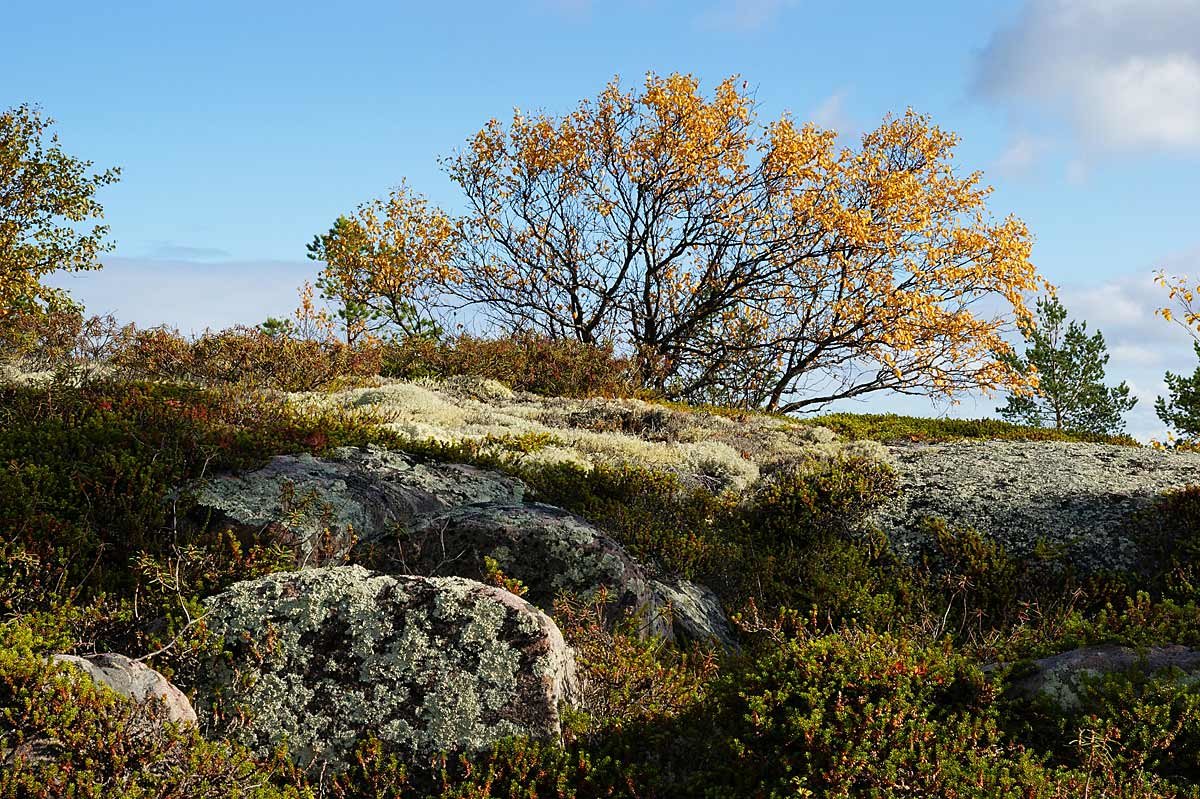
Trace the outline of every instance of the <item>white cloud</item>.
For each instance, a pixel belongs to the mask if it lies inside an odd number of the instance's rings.
[[[1022,108],[1030,102],[1064,115],[1086,147],[1102,150],[1150,148],[1191,152],[1200,150],[1200,3],[1195,0],[1027,0],[1013,24],[995,33],[982,55],[976,88],[981,95]]]
[[[1025,174],[1031,170],[1050,147],[1049,142],[1043,138],[1026,133],[1018,133],[1010,141],[1004,150],[997,159],[995,165],[996,169],[1003,174],[1012,176]]]
[[[1191,346],[1192,340],[1185,330],[1156,316],[1155,311],[1167,303],[1166,291],[1154,283],[1152,272],[1146,271],[1091,286],[1068,285],[1060,288],[1059,295],[1071,319],[1087,321],[1089,331],[1100,330],[1104,335],[1110,357],[1106,370],[1109,384],[1116,384],[1123,380],[1129,384],[1139,403],[1128,416],[1128,432],[1144,440],[1152,437],[1163,438],[1166,431],[1153,409],[1155,398],[1166,392],[1162,377],[1166,371],[1189,374],[1199,365]],[[1168,269],[1183,271],[1200,268],[1200,252],[1171,259]]]
[[[795,5],[796,0],[722,0],[717,4],[712,6],[702,13],[699,19],[700,24],[704,27],[720,30],[733,30],[743,32],[758,30],[775,21],[786,8]]]

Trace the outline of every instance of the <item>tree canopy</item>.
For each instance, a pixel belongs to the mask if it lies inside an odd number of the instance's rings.
[[[1012,366],[1025,374],[1037,374],[1037,393],[1012,395],[998,413],[1008,421],[1040,427],[1117,436],[1124,431],[1123,415],[1136,405],[1137,399],[1129,396],[1131,391],[1124,381],[1114,388],[1104,385],[1105,370],[1109,357],[1102,333],[1098,331],[1089,336],[1086,322],[1067,321],[1067,312],[1058,298],[1053,295],[1037,299],[1035,318],[1021,324],[1027,346],[1024,357],[1009,355]]]
[[[53,121],[31,106],[25,104],[0,113],[0,322],[17,312],[66,304],[66,294],[43,285],[44,277],[54,272],[99,269],[98,255],[111,249],[111,244],[105,241],[109,229],[103,224],[87,224],[103,217],[103,210],[95,196],[98,188],[116,182],[120,171],[115,168],[91,174],[92,163],[72,157],[61,149],[56,135],[49,133]]]
[[[455,221],[425,206],[391,202],[373,205],[394,224],[363,231],[410,280],[384,287],[405,302],[428,277],[437,287],[421,295],[483,317],[504,333],[529,332],[587,343],[610,343],[635,358],[645,384],[677,398],[793,411],[884,389],[949,397],[970,388],[1028,390],[1027,378],[1003,358],[1005,333],[1029,313],[1022,297],[1044,285],[1029,260],[1030,235],[1020,219],[992,219],[980,173],[958,174],[952,161],[957,139],[914,112],[887,118],[855,148],[840,148],[834,132],[784,116],[764,122],[746,85],[730,77],[706,97],[692,75],[648,76],[640,89],[626,90],[617,80],[566,115],[515,113],[507,124],[494,119],[442,164],[466,198],[467,212]],[[408,253],[432,250],[418,270]],[[377,262],[360,261],[368,276],[381,272]]]
[[[386,200],[377,200],[361,204],[352,216],[340,216],[327,233],[316,236],[308,246],[309,258],[326,263],[316,285],[325,297],[339,304],[338,313],[351,343],[360,334],[388,330],[402,336],[428,335],[439,330],[431,309],[443,285],[454,281],[457,276],[451,261],[459,243],[459,229],[452,219],[441,211],[430,207],[425,199],[402,186],[393,191]]]

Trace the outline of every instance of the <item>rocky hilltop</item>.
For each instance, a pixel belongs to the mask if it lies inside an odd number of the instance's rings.
[[[53,419],[52,435],[95,435],[66,453],[0,434],[19,482],[28,530],[49,500],[27,501],[55,469],[72,475],[54,490],[79,493],[111,527],[95,527],[103,548],[129,547],[103,561],[105,585],[133,594],[111,611],[103,598],[63,616],[66,633],[0,629],[17,660],[0,660],[0,687],[31,707],[53,695],[87,709],[78,732],[111,747],[154,747],[157,775],[178,747],[218,747],[210,780],[276,780],[284,770],[307,785],[389,785],[408,798],[507,780],[506,785],[603,786],[595,795],[631,795],[629,763],[651,795],[692,796],[718,781],[736,796],[753,795],[807,741],[806,756],[826,758],[807,784],[859,784],[844,750],[881,733],[855,709],[884,708],[883,724],[913,725],[911,740],[933,740],[999,791],[1009,773],[979,771],[998,749],[1001,719],[1042,735],[1127,706],[1122,691],[1159,691],[1179,713],[1200,688],[1200,614],[1190,594],[1198,583],[1192,486],[1200,484],[1200,454],[1107,444],[1009,438],[912,441],[855,439],[818,424],[724,409],[696,409],[634,399],[554,398],[513,391],[494,381],[460,378],[442,381],[371,381],[343,390],[203,405],[191,393],[94,399],[66,426]],[[0,728],[0,762],[49,781],[47,764],[105,757],[38,710],[14,737]],[[47,565],[32,542],[9,558],[0,600],[15,608],[42,587]],[[1026,765],[1070,794],[1089,778],[1069,763],[1062,774]],[[1031,567],[1034,552],[1054,554],[1056,571]],[[254,429],[224,420],[231,408]],[[905,748],[906,769],[925,756]],[[161,441],[194,453],[183,461]]]

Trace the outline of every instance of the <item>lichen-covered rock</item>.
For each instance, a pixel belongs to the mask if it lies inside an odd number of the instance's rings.
[[[399,535],[359,547],[355,555],[368,566],[388,572],[433,575],[455,575],[479,579],[484,574],[485,557],[494,559],[505,576],[521,581],[528,590],[526,598],[543,609],[550,609],[560,591],[590,598],[604,587],[612,601],[608,608],[614,619],[626,613],[640,614],[641,630],[666,638],[713,639],[726,645],[733,637],[719,603],[710,591],[682,580],[673,586],[653,581],[644,568],[615,541],[582,518],[558,508],[541,504],[492,503],[458,508],[426,518]]]
[[[296,543],[302,561],[308,561],[316,551],[324,562],[337,561],[355,541],[369,540],[410,524],[420,515],[434,513],[462,504],[492,501],[521,501],[525,486],[517,479],[465,465],[425,463],[408,455],[373,447],[343,447],[320,459],[307,454],[276,457],[262,469],[240,475],[223,475],[197,482],[188,488],[198,503],[197,515],[204,523],[254,529],[274,526]]]
[[[158,672],[121,654],[106,653],[83,657],[63,654],[55,655],[52,659],[56,662],[73,665],[83,671],[96,683],[107,687],[116,693],[142,704],[152,701],[158,701],[166,721],[193,724],[197,723],[197,716],[187,696]]]
[[[1013,680],[1009,690],[1013,696],[1030,699],[1041,696],[1055,703],[1065,710],[1078,710],[1081,703],[1080,688],[1084,677],[1097,678],[1107,674],[1128,672],[1134,670],[1150,675],[1169,669],[1178,670],[1183,681],[1194,682],[1200,679],[1200,651],[1177,645],[1151,647],[1141,651],[1117,645],[1100,645],[1081,648],[1033,661],[1030,671]]]
[[[280,573],[238,584],[206,601],[208,628],[223,637],[229,654],[206,665],[198,691],[197,710],[205,723],[238,738],[263,755],[286,739],[290,755],[300,764],[342,768],[359,739],[375,737],[416,759],[442,751],[472,751],[513,735],[555,740],[561,733],[558,705],[575,701],[578,692],[573,656],[552,619],[510,592],[465,579],[382,575],[355,565]]]
[[[1071,561],[1084,570],[1128,568],[1137,557],[1134,544],[1121,533],[1129,514],[1146,506],[1163,492],[1200,482],[1200,453],[1163,452],[1148,448],[1062,442],[1028,442],[991,440],[894,446],[891,450],[902,491],[872,519],[905,554],[912,554],[925,543],[919,523],[922,516],[941,517],[954,524],[971,526],[995,539],[1016,555],[1030,551],[1039,540],[1067,548]]]
[[[651,584],[658,606],[670,609],[664,612],[670,620],[675,638],[687,641],[714,641],[726,649],[736,649],[738,645],[734,631],[717,595],[710,588],[685,580],[678,579],[666,582],[653,580]]]

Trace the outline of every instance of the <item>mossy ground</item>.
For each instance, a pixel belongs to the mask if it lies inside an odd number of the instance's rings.
[[[633,462],[545,463],[526,456],[547,443],[525,435],[424,442],[340,408],[303,407],[250,388],[113,381],[0,387],[0,797],[172,797],[925,796],[1200,796],[1200,689],[1169,681],[1116,678],[1098,686],[1085,714],[1011,701],[1003,692],[1003,669],[983,672],[984,663],[1020,661],[1089,643],[1200,645],[1200,601],[1193,561],[1200,537],[1193,489],[1165,498],[1129,524],[1148,554],[1132,573],[1079,575],[1052,552],[1016,558],[975,532],[934,525],[934,547],[916,564],[896,557],[886,536],[856,526],[895,489],[894,474],[871,458],[829,457],[813,468],[783,471],[739,495]],[[612,631],[595,608],[563,596],[557,618],[578,653],[590,694],[586,710],[572,715],[564,747],[514,739],[473,757],[449,755],[414,764],[366,739],[347,771],[334,775],[297,770],[282,753],[254,754],[215,733],[158,728],[137,709],[44,662],[50,652],[112,650],[138,656],[163,648],[150,662],[186,690],[196,685],[196,668],[218,645],[200,623],[201,600],[240,580],[295,567],[295,552],[269,536],[196,530],[181,522],[187,500],[173,490],[204,473],[259,465],[272,455],[367,443],[407,450],[423,457],[499,468],[524,478],[537,499],[575,511],[604,528],[636,556],[712,586],[740,623],[742,650],[725,655],[638,639],[630,623]],[[848,436],[1020,436],[1012,426],[839,418],[819,421]]]

